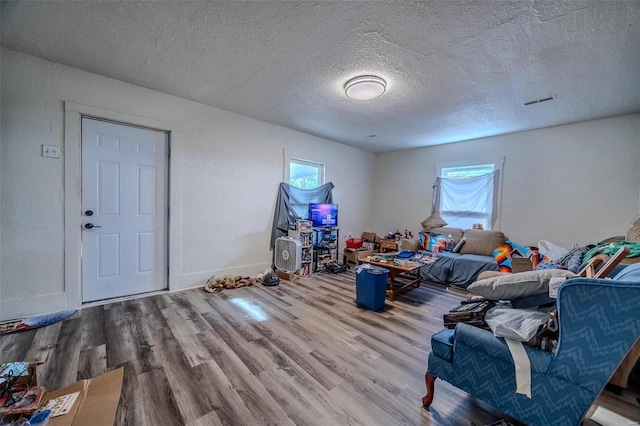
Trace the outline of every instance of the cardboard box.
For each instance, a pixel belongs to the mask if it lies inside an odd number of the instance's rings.
[[[347,262],[356,263],[358,259],[362,258],[366,258],[368,256],[372,256],[377,253],[372,250],[362,250],[344,249],[344,253],[345,259]]]
[[[526,257],[512,257],[511,260],[512,273],[524,272],[533,270],[533,265],[531,259]]]
[[[68,414],[48,419],[48,426],[78,426],[82,425],[103,426],[112,426],[114,422],[121,392],[124,368],[120,368],[96,377],[79,381],[72,385],[54,392],[47,392],[42,401],[43,406],[51,399],[79,391],[80,394]]]
[[[292,281],[296,280],[299,276],[295,274],[291,273],[278,269],[275,270],[275,271],[279,278],[283,280]]]

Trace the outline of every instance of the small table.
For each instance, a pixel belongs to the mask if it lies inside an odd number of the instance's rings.
[[[390,300],[394,300],[395,296],[400,293],[405,292],[414,287],[419,287],[420,283],[420,279],[419,274],[413,275],[423,264],[421,263],[416,266],[405,266],[395,265],[392,259],[386,262],[377,261],[366,258],[357,259],[358,264],[366,263],[386,269],[389,271],[386,295]],[[403,281],[401,286],[396,288],[395,278],[401,278]]]

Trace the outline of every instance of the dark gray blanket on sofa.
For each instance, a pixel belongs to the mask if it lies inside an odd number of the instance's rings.
[[[499,267],[494,257],[471,254],[463,254],[447,252],[441,252],[435,262],[426,265],[420,268],[420,276],[421,280],[429,281],[464,288],[468,287],[471,283],[475,282],[479,274],[484,271],[499,271]]]

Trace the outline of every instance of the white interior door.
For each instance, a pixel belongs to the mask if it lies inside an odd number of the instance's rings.
[[[168,183],[168,135],[164,132],[144,129],[86,118],[82,118],[82,272],[83,302],[87,302],[159,290],[167,288],[168,269],[167,265]]]

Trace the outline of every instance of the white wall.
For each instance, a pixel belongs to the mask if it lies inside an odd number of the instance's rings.
[[[569,248],[576,244],[582,245],[597,242],[608,237],[625,234],[638,209],[640,184],[640,114],[628,115],[450,144],[378,155],[374,197],[374,232],[383,233],[400,227],[420,231],[420,222],[430,214],[432,201],[432,185],[436,176],[436,164],[466,161],[473,163],[504,156],[501,220],[500,228],[511,239],[522,244],[533,245],[543,238]]]
[[[376,155],[277,126],[2,48],[0,162],[0,319],[65,309],[70,283],[64,283],[64,155],[60,160],[41,158],[41,144],[64,146],[64,100],[178,125],[183,134],[182,206],[182,231],[179,279],[173,288],[184,288],[202,284],[208,276],[229,273],[255,274],[270,264],[269,237],[278,183],[282,180],[284,155],[327,163],[327,179],[335,183],[334,200],[340,204],[341,235],[369,230],[380,234],[406,228],[418,233],[420,221],[429,215],[436,164],[504,156],[501,229],[513,240],[530,245],[544,238],[565,246],[588,243],[611,236],[624,234],[640,205],[640,114],[593,121],[440,146]]]
[[[64,282],[64,156],[58,160],[41,157],[41,144],[64,146],[64,100],[112,111],[176,124],[182,132],[182,206],[171,206],[182,210],[182,228],[180,282],[172,284],[172,288],[185,288],[203,284],[209,276],[229,273],[252,274],[263,271],[271,262],[269,240],[278,185],[283,179],[284,153],[326,164],[326,180],[335,183],[334,202],[340,203],[340,226],[343,231],[358,234],[370,224],[369,210],[362,207],[372,205],[370,185],[374,172],[375,155],[330,141],[176,97],[8,50],[2,49],[1,89],[2,95],[0,174],[2,213],[0,227],[0,319],[65,309],[66,298],[48,296],[66,294],[72,284]]]

